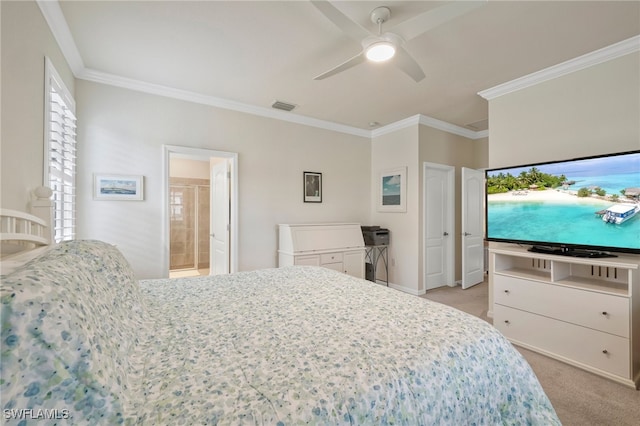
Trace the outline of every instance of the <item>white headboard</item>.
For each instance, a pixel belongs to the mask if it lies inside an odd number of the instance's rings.
[[[0,258],[2,262],[2,274],[8,273],[6,269],[10,261],[12,265],[17,262],[22,263],[32,257],[31,252],[40,252],[39,248],[49,246],[52,242],[52,220],[53,216],[51,196],[52,190],[46,187],[40,187],[32,192],[31,213],[8,209],[0,209]]]
[[[33,215],[15,210],[5,209],[0,209],[0,239],[2,243],[2,253],[20,251],[31,248],[35,246],[47,245],[51,242],[48,233],[49,225],[43,220]]]

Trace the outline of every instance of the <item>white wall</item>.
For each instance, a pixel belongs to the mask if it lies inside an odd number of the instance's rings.
[[[162,227],[162,144],[177,145],[238,153],[239,217],[239,270],[248,270],[277,266],[277,223],[342,222],[368,223],[370,204],[370,164],[371,152],[369,139],[142,93],[79,80],[76,86],[76,100],[78,107],[78,238],[95,238],[117,244],[132,264],[139,278],[161,277],[168,273],[158,268],[162,253],[160,238]],[[95,172],[145,175],[145,200],[140,202],[108,201],[94,201],[91,194],[91,178]],[[323,172],[323,202],[319,204],[303,202],[303,171]]]
[[[2,89],[0,135],[1,146],[0,189],[0,205],[4,208],[26,211],[28,207],[30,191],[43,184],[44,104],[44,80],[45,56],[49,57],[69,90],[74,93],[74,78],[48,26],[35,2],[13,2],[1,1],[0,5],[1,11],[1,85]]]

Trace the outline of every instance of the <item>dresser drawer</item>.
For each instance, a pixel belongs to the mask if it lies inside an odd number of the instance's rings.
[[[629,340],[621,337],[522,311],[496,304],[494,308],[494,326],[516,344],[520,342],[538,349],[558,355],[628,379],[630,378],[630,359]]]
[[[320,257],[317,255],[309,255],[307,256],[296,256],[294,259],[294,264],[296,265],[311,266],[320,266]]]
[[[343,255],[342,251],[337,253],[329,253],[321,254],[320,257],[320,262],[322,265],[327,264],[342,262],[343,260]]]
[[[630,307],[629,299],[621,296],[610,295],[557,285],[532,281],[496,274],[494,278],[494,302],[505,306],[519,309],[553,318],[627,338],[629,337]]]
[[[344,267],[342,262],[339,262],[335,263],[326,263],[321,265],[322,267],[344,273],[345,272]]]

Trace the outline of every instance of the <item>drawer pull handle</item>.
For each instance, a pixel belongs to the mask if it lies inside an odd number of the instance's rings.
[[[603,311],[602,314],[603,316],[607,316],[608,314],[608,312],[607,311]]]
[[[504,290],[504,293],[509,294],[510,291],[508,290]]]
[[[506,323],[504,324],[510,324],[510,321],[508,320],[503,321]]]
[[[601,352],[604,354],[608,354],[608,352],[606,349]]]

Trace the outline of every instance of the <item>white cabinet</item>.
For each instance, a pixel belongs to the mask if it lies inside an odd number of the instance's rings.
[[[544,354],[636,388],[640,385],[640,258],[622,255],[616,258],[595,259],[579,258],[533,253],[517,247],[495,248],[491,250],[490,280],[493,297],[493,324],[513,343]]]
[[[365,249],[360,224],[307,224],[301,225],[281,224],[279,228],[279,238],[278,263],[280,267],[290,265],[304,265],[319,266],[339,271],[360,278],[365,277],[364,262]]]

